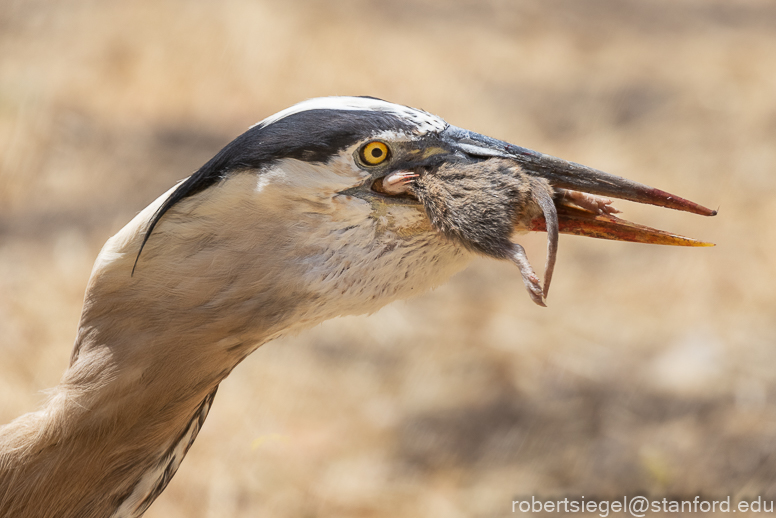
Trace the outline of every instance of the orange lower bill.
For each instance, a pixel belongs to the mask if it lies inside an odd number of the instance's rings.
[[[652,244],[679,246],[703,247],[716,246],[713,244],[674,234],[624,220],[609,214],[597,214],[581,209],[564,205],[557,205],[559,229],[561,233],[571,234],[603,239]],[[546,231],[545,221],[542,216],[532,221],[529,229],[535,231]]]

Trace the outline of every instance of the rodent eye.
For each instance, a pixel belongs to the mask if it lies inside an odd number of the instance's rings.
[[[389,155],[389,149],[385,143],[378,141],[372,141],[363,146],[360,154],[362,161],[366,164],[371,166],[378,165],[385,161]]]

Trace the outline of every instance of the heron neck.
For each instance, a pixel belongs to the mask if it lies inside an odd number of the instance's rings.
[[[134,274],[130,274],[148,223],[169,193],[152,204],[107,242],[96,262],[89,283],[71,363],[45,409],[20,418],[0,430],[0,517],[105,517],[117,510],[125,516],[138,517],[172,477],[206,415],[218,384],[254,349],[284,333],[305,329],[337,315],[374,312],[383,305],[439,285],[467,264],[472,255],[425,228],[428,223],[416,212],[395,214],[407,220],[402,233],[387,230],[363,208],[346,213],[353,223],[342,232],[343,224],[313,201],[311,206],[296,196],[273,195],[269,186],[256,195],[255,178],[247,173],[181,203],[167,213],[143,251]],[[246,213],[254,215],[246,225]]]

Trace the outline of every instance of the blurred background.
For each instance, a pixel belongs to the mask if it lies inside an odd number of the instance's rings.
[[[712,249],[654,247],[563,236],[548,309],[531,304],[515,266],[482,258],[440,289],[365,317],[339,319],[261,347],[222,384],[207,422],[177,475],[147,517],[486,517],[510,515],[512,499],[524,496],[606,498],[637,494],[747,498],[776,496],[776,77],[776,4],[769,0],[573,0],[225,1],[139,0],[130,2],[1,0],[0,17],[0,423],[36,408],[66,368],[91,265],[103,243],[136,213],[256,121],[306,98],[329,95],[370,95],[428,110],[453,124],[659,187],[721,211],[715,219],[620,202],[625,218],[717,243]],[[521,239],[536,266],[543,264],[545,236],[536,234]]]

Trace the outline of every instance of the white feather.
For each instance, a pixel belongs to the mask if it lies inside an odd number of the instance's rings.
[[[259,122],[253,126],[265,127],[293,114],[305,111],[323,109],[361,111],[374,111],[392,113],[409,120],[416,124],[420,133],[437,132],[446,128],[447,124],[443,119],[421,110],[377,99],[360,97],[334,96],[309,99],[281,111]]]

